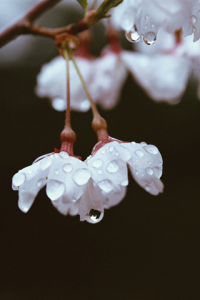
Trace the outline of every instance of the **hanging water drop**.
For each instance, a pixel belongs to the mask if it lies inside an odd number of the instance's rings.
[[[88,213],[86,217],[86,221],[92,224],[95,224],[101,221],[104,215],[104,213],[94,209],[91,209],[89,213]]]
[[[136,43],[140,41],[140,36],[137,30],[136,24],[135,26],[134,24],[134,28],[131,30],[125,32],[125,35],[128,41],[129,40],[131,42]]]
[[[154,172],[153,171],[151,168],[146,168],[146,170],[147,174],[152,175],[153,175]]]
[[[112,173],[114,173],[118,171],[119,170],[119,166],[118,161],[114,160],[112,161],[108,164],[106,171],[107,169],[107,172]]]
[[[71,164],[69,163],[67,163],[63,165],[63,171],[67,173],[71,172],[73,168]]]
[[[146,34],[145,35],[143,39],[145,43],[145,44],[150,45],[154,44],[156,40],[156,34],[153,32],[149,32]]]

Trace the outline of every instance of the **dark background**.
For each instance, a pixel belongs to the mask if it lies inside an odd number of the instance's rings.
[[[105,211],[104,219],[97,225],[79,221],[79,217],[63,216],[57,212],[42,189],[29,212],[25,214],[18,209],[17,202],[18,194],[10,188],[12,176],[19,170],[29,165],[39,156],[53,151],[54,147],[60,147],[59,135],[64,126],[64,114],[54,111],[47,100],[37,98],[34,94],[36,78],[41,66],[33,61],[30,67],[0,68],[1,176],[0,226],[0,300],[61,300],[65,299],[74,300],[84,299],[91,300],[196,300],[200,299],[199,283],[200,279],[200,167],[200,104],[196,97],[196,85],[191,81],[181,102],[177,105],[156,104],[129,78],[124,86],[119,104],[113,111],[102,111],[102,115],[108,121],[109,133],[112,137],[127,141],[145,142],[157,145],[164,159],[164,172],[162,178],[165,185],[164,193],[156,197],[150,195],[138,186],[131,177],[126,198],[117,206]],[[72,112],[72,125],[77,134],[77,140],[75,144],[75,154],[87,158],[96,142],[96,137],[90,126],[92,116],[90,112],[84,114]],[[52,53],[57,53],[54,48]]]

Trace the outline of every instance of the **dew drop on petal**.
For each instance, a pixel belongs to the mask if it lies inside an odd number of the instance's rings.
[[[146,14],[145,19],[148,20],[149,18],[148,14],[147,16]]]
[[[110,173],[114,173],[118,171],[119,169],[119,165],[118,161],[114,160],[112,161],[108,164],[108,165],[106,170]]]
[[[86,217],[86,221],[92,224],[95,224],[101,221],[104,215],[104,213],[94,209],[91,209],[89,213],[88,213]]]
[[[156,146],[152,145],[146,145],[148,146],[144,147],[145,151],[150,154],[154,154],[154,155],[158,154],[159,151],[158,150]]]
[[[71,164],[69,163],[67,163],[63,165],[63,171],[67,173],[71,172],[73,168]]]
[[[37,186],[40,187],[43,185],[44,181],[44,179],[39,179],[37,182]]]
[[[58,158],[59,156],[58,152],[57,154],[56,152],[54,155],[54,158]]]
[[[147,145],[147,143],[146,142],[142,142],[139,144],[143,145]]]
[[[109,180],[103,180],[99,182],[98,183],[99,188],[103,190],[104,192],[109,193],[111,190],[112,192],[113,187],[112,182]]]
[[[153,24],[151,24],[150,27],[153,28],[156,26]]]
[[[48,158],[44,158],[46,159],[41,160],[40,165],[41,170],[45,170],[47,168],[51,165],[51,160],[48,156]]]
[[[95,168],[98,168],[102,166],[103,162],[102,160],[98,159],[97,159],[92,162],[92,166]]]
[[[153,175],[154,171],[153,173],[153,169],[149,168],[146,168],[146,170],[147,174],[152,175]]]
[[[134,152],[137,156],[142,157],[144,156],[144,154],[141,150],[137,150]]]
[[[91,176],[91,174],[89,170],[87,169],[79,169],[75,171],[73,175],[73,179],[75,183],[79,185],[83,185],[86,184]]]
[[[197,19],[193,14],[190,18],[190,22],[193,24],[195,24],[197,21]]]
[[[54,172],[57,176],[59,174],[59,170],[57,169],[56,168]]]
[[[117,152],[113,153],[116,155],[114,156],[119,156],[119,153]]]
[[[100,152],[103,154],[105,154],[105,149],[104,149]]]
[[[26,179],[25,174],[21,173],[18,173],[14,175],[13,179],[13,183],[15,186],[19,186],[25,182],[25,177]]]
[[[150,191],[150,187],[149,186],[145,186],[145,189],[148,193]]]
[[[143,38],[143,39],[145,43],[145,44],[150,45],[154,44],[156,40],[156,34],[153,32],[150,32],[146,33],[144,37]]]
[[[110,153],[111,152],[116,148],[114,146],[110,146],[109,149]]]
[[[145,25],[144,28],[147,29],[148,27],[148,25]]]
[[[137,143],[133,141],[132,140],[131,144],[134,145]]]
[[[104,172],[102,170],[98,170],[97,173],[98,174],[100,175]]]
[[[53,180],[49,180],[47,184],[47,195],[52,201],[56,200],[64,194],[65,188],[65,187],[64,183],[57,181]]]
[[[26,173],[31,174],[32,172],[32,170],[28,170],[28,172]]]
[[[135,174],[138,175],[140,173],[136,170],[135,169]]]
[[[59,156],[64,159],[68,158],[69,156],[67,152],[62,151],[62,152],[59,153]]]
[[[160,176],[161,178],[162,172],[161,168],[157,167],[156,167],[152,170],[154,170],[155,175],[159,180]]]
[[[121,184],[123,186],[127,186],[128,184],[128,180],[126,179],[122,181]]]
[[[128,41],[129,40],[131,42],[136,43],[140,41],[140,36],[137,30],[137,28],[134,24],[134,28],[132,30],[126,31],[125,30],[125,35]]]

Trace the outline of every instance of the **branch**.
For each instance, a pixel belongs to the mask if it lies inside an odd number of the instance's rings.
[[[6,29],[1,33],[0,34],[0,48],[2,47],[12,40],[21,35],[30,33],[29,30],[31,26],[31,23],[34,21],[45,12],[49,9],[51,8],[61,1],[62,0],[44,0],[31,9],[25,16],[11,26]]]

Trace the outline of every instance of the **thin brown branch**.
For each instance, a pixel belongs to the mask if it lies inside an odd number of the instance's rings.
[[[44,0],[31,9],[25,16],[11,26],[6,29],[1,33],[0,34],[0,48],[2,47],[12,40],[19,36],[19,35],[31,33],[30,29],[31,27],[31,23],[34,21],[45,12],[49,9],[51,8],[61,1],[62,0]]]

